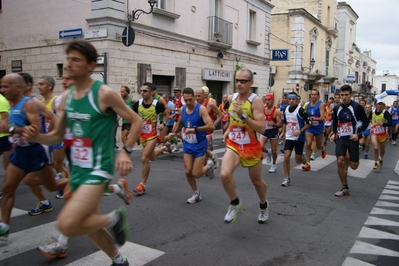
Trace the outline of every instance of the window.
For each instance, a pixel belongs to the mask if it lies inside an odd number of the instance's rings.
[[[63,64],[57,64],[57,76],[58,78],[62,78],[63,72],[64,68],[63,70]]]
[[[166,11],[167,7],[167,0],[157,0],[156,7],[161,9],[165,9]]]
[[[256,12],[252,10],[250,10],[249,13],[249,22],[248,35],[248,39],[251,40],[255,40],[256,38]]]

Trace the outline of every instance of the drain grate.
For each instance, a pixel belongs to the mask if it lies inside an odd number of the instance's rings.
[[[271,204],[270,205],[270,210],[277,213],[279,215],[302,216],[306,216],[315,214],[317,212],[314,208],[302,204],[285,202],[276,202]]]

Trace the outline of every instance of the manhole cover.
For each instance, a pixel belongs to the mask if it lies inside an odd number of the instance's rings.
[[[301,204],[295,203],[281,202],[278,202],[270,204],[270,210],[275,212],[280,215],[305,216],[314,214],[317,212],[314,208]]]

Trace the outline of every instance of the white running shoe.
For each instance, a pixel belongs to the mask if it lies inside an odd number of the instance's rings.
[[[276,164],[272,164],[270,170],[269,168],[269,173],[275,173],[277,170],[277,165]]]
[[[266,154],[266,164],[271,164],[272,162],[272,154],[270,149],[268,149],[268,152]]]
[[[315,160],[315,153],[312,152],[311,157],[310,155],[310,160]]]
[[[284,180],[282,184],[280,185],[286,187],[287,187],[291,184],[291,180],[288,178],[284,178]]]
[[[205,175],[209,177],[209,179],[213,179],[214,177],[214,164],[212,159],[208,159],[207,162],[207,166],[210,168],[206,171]]]
[[[175,147],[172,149],[172,153],[176,153],[180,151],[178,147],[177,146],[176,144]]]
[[[258,222],[259,223],[263,224],[268,222],[269,216],[269,211],[268,213],[269,208],[269,204],[267,200],[266,203],[267,201],[267,208],[265,209],[259,209]]]
[[[238,215],[238,214],[242,209],[243,208],[243,204],[242,200],[240,200],[238,205],[229,205],[228,210],[224,218],[225,223],[233,223],[236,219]]]
[[[213,154],[212,159],[214,167],[214,169],[217,169],[219,167],[219,163],[218,156],[215,152],[215,154]]]
[[[202,200],[202,197],[200,192],[198,192],[194,193],[188,200],[187,198],[187,203],[190,204],[195,204],[197,202]]]
[[[120,191],[115,195],[117,195],[123,200],[126,205],[130,205],[133,199],[133,195],[131,193],[128,189],[128,187],[126,179],[122,178],[120,178],[117,183],[118,187],[119,185]]]
[[[65,246],[61,245],[57,240],[56,242],[54,242],[44,246],[39,246],[39,249],[41,253],[45,256],[49,258],[63,258],[67,256],[67,246]]]

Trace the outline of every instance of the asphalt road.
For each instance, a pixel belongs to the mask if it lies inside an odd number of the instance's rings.
[[[291,159],[291,170],[292,186],[281,187],[284,176],[282,162],[278,163],[278,172],[273,174],[268,173],[269,165],[263,165],[263,176],[268,186],[268,200],[270,204],[270,218],[268,224],[258,224],[256,220],[258,214],[259,200],[244,168],[239,167],[235,173],[238,194],[244,202],[244,208],[234,224],[225,224],[223,221],[229,202],[221,184],[218,169],[214,181],[204,177],[197,181],[203,197],[202,201],[192,205],[185,203],[192,193],[185,177],[181,153],[160,155],[151,165],[151,173],[146,187],[147,193],[141,197],[135,196],[133,203],[128,207],[131,232],[128,244],[123,247],[123,254],[128,256],[131,265],[319,265],[356,265],[359,261],[373,265],[399,265],[399,179],[394,169],[398,160],[398,148],[388,144],[383,168],[372,171],[373,160],[362,160],[359,171],[350,171],[349,184],[352,195],[341,198],[335,197],[334,193],[340,189],[333,143],[327,145],[327,159],[320,159],[320,151],[312,165],[315,171],[307,172],[294,168],[295,164]],[[54,199],[55,194],[46,192],[53,204],[55,211],[34,217],[27,215],[26,211],[35,206],[37,201],[24,184],[19,186],[14,207],[22,213],[12,218],[10,239],[6,245],[0,243],[0,265],[109,265],[110,263],[86,236],[70,239],[67,258],[50,260],[38,253],[37,246],[51,241],[51,237],[57,237],[57,232],[53,223],[64,201]],[[140,151],[136,150],[132,156],[135,169],[127,178],[131,190],[139,183],[141,172]],[[111,195],[102,199],[102,212],[106,213],[124,203],[117,196]],[[224,145],[219,139],[215,141],[215,150],[222,158]]]

